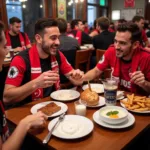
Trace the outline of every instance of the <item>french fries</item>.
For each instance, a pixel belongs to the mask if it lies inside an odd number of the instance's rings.
[[[127,94],[127,100],[121,100],[121,103],[123,103],[127,109],[140,112],[146,111],[150,110],[150,98],[146,98],[146,96],[136,96],[133,94],[131,95]]]

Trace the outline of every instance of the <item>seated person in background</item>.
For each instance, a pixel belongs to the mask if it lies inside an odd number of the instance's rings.
[[[30,115],[21,120],[19,124],[18,125],[15,130],[9,138],[9,131],[6,119],[5,112],[2,101],[0,101],[0,149],[3,150],[19,150],[21,145],[23,142],[26,135],[29,130],[30,129],[35,127],[35,128],[43,126],[45,124],[45,120],[47,119],[46,115],[42,114],[44,113],[38,112],[38,113],[34,115]],[[4,31],[3,32],[4,27],[1,21],[0,24],[0,72],[2,69],[2,64],[4,60],[6,53],[7,53],[6,42]]]
[[[149,45],[149,43],[146,33],[143,28],[144,28],[144,17],[142,16],[134,16],[132,20],[133,22],[133,23],[137,24],[140,29],[142,33],[142,41],[143,47],[148,47]]]
[[[83,21],[84,29],[83,31],[87,34],[89,34],[89,30],[87,21]]]
[[[10,30],[6,31],[5,33],[7,41],[7,45],[6,46],[10,49],[14,49],[14,51],[17,51],[15,52],[25,50],[27,48],[31,48],[30,40],[29,39],[26,33],[20,32],[21,26],[21,21],[20,19],[16,17],[13,17],[9,19],[10,26]]]
[[[67,22],[67,32],[66,30],[67,33],[71,32],[72,29],[71,28],[70,22]]]
[[[108,30],[110,32],[115,32],[115,26],[113,22],[110,22],[110,24]]]
[[[114,43],[114,39],[115,33],[110,32],[108,31],[109,25],[109,19],[105,17],[101,17],[97,19],[97,29],[99,30],[99,34],[93,37],[93,45],[95,49],[99,49],[106,50],[110,45]],[[95,67],[96,63],[96,53],[94,54],[93,52],[93,56],[91,58],[91,67],[90,67],[91,69]]]
[[[70,36],[76,38],[78,41],[79,45],[89,44],[93,43],[92,42],[91,36],[90,38],[89,35],[83,32],[84,29],[82,28],[84,27],[82,21],[79,19],[74,19],[73,21],[72,19],[71,26],[72,31],[69,33],[68,32],[68,36]]]
[[[141,48],[140,44],[141,36],[141,32],[139,28],[136,24],[132,23],[127,23],[123,24],[120,24],[118,27],[115,38],[114,42],[114,46],[110,46],[106,52],[105,53],[102,60],[100,61],[99,62],[95,68],[86,73],[82,80],[83,81],[93,80],[95,78],[102,74],[102,73],[106,68],[111,67],[112,69],[112,76],[118,80],[119,82],[119,87],[123,89],[124,90],[128,91],[142,95],[149,95],[150,93],[150,55],[148,52]]]
[[[60,18],[57,19],[58,27],[60,32],[60,36],[59,38],[60,42],[59,49],[64,55],[67,59],[67,61],[72,65],[70,66],[75,67],[75,63],[76,51],[80,49],[77,39],[67,36],[66,31],[67,27],[67,23],[64,19]],[[69,81],[63,74],[60,74],[60,83],[65,83]]]
[[[98,29],[100,34],[94,37],[93,38],[93,45],[95,48],[96,49],[101,49],[106,50],[110,45],[114,43],[114,38],[115,34],[111,32],[108,31],[109,25],[109,19],[105,17],[101,17],[97,19],[97,29]]]
[[[60,42],[59,49],[61,51],[76,50],[79,50],[80,49],[77,39],[67,36],[66,32],[67,28],[67,23],[64,19],[60,18],[57,19],[58,27],[60,32],[60,36],[59,38]]]
[[[75,84],[79,84],[75,79],[80,79],[83,75],[82,71],[72,69],[72,67],[67,61],[65,57],[58,49],[59,43],[60,45],[59,39],[60,33],[58,27],[57,21],[53,19],[41,18],[36,22],[35,27],[35,38],[36,44],[32,46],[32,48],[23,51],[13,58],[9,69],[8,74],[5,85],[4,94],[4,102],[9,104],[10,103],[20,103],[22,104],[45,97],[49,96],[51,92],[60,88],[59,70],[71,81]]]
[[[95,21],[94,19],[93,28],[93,29],[89,35],[91,37],[93,37],[99,34],[99,30],[98,30],[96,25],[97,23],[96,19]]]

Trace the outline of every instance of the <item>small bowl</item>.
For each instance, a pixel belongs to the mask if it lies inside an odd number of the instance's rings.
[[[117,106],[106,106],[102,108],[99,110],[99,116],[101,120],[109,124],[119,124],[123,122],[127,119],[128,115],[128,111],[125,109],[121,107]],[[118,118],[110,118],[109,114],[108,116],[108,111],[109,113],[111,112],[115,112],[113,111],[117,111],[120,112],[116,115],[118,115]]]

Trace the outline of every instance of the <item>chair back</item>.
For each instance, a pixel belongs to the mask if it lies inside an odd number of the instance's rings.
[[[99,62],[99,59],[100,61],[105,52],[105,50],[99,49],[97,49],[96,52],[96,61]]]
[[[78,50],[76,53],[75,68],[75,69],[79,69],[86,72],[90,69],[90,59],[92,54],[92,50]]]

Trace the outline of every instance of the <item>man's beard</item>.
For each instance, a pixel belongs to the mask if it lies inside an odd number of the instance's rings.
[[[51,52],[51,47],[44,44],[46,43],[44,42],[43,41],[41,47],[44,52],[49,55],[56,55],[57,50],[56,52]],[[56,45],[52,46],[55,47],[59,47]]]
[[[19,34],[20,31],[17,32],[13,30],[12,31],[15,35]]]

